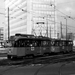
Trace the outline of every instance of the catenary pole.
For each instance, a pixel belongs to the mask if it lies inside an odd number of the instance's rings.
[[[9,6],[8,9],[8,41],[10,36],[10,32],[9,21]]]

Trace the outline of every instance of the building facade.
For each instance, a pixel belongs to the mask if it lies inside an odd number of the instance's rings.
[[[55,38],[57,38],[57,24],[55,22],[56,18],[55,5],[55,0],[10,0],[12,1],[8,0],[5,0],[5,6],[6,12],[5,10],[6,15],[6,19],[5,34],[5,39],[8,39],[8,30],[10,35],[10,36],[16,34],[16,33],[29,34],[33,34],[38,36],[39,35],[50,37]],[[9,29],[8,27],[9,24]]]
[[[2,27],[0,27],[0,40],[4,40],[4,28]]]

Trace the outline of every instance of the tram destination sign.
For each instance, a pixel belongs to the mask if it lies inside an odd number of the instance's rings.
[[[46,24],[43,22],[38,22],[35,24]]]

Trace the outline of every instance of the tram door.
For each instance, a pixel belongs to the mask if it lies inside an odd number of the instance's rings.
[[[51,52],[50,40],[42,40],[41,44],[42,46],[42,54],[49,55]]]
[[[58,40],[52,40],[51,43],[51,51],[55,53],[59,53],[60,51],[60,46],[59,45],[60,41]]]
[[[67,52],[71,52],[73,49],[72,50],[73,46],[73,42],[68,40],[67,39],[66,44],[67,50],[66,48]]]
[[[61,52],[66,53],[67,46],[66,45],[66,40],[62,40],[61,43]]]

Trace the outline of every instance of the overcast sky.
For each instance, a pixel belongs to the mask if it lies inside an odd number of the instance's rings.
[[[66,24],[66,20],[62,17],[59,16],[66,16],[67,15],[73,17],[71,18],[73,19],[67,18],[67,24],[69,29],[67,30],[75,33],[75,0],[55,0],[58,2],[56,7],[59,11],[60,9],[60,12],[58,11],[57,10],[58,16],[59,21],[58,19],[59,23],[60,21],[64,24]],[[64,15],[65,13],[66,15]]]
[[[4,0],[0,0],[0,20],[0,27],[3,27],[4,23],[3,25],[4,19],[5,19],[3,14],[2,15],[1,13],[5,13],[3,12],[5,11],[4,6]]]
[[[67,18],[67,23],[69,25],[72,26],[70,29],[71,29],[72,32],[74,32],[75,30],[74,30],[74,27],[75,27],[75,19],[74,18],[75,18],[75,0],[55,0],[57,3],[56,9],[58,9],[58,10],[56,10],[58,14],[58,20],[59,22],[62,21],[63,24],[66,24],[66,22],[65,22],[66,20],[63,17],[60,17],[60,16],[65,16],[68,15],[71,16],[73,19]],[[5,9],[4,9],[4,2],[3,2],[4,0],[0,0],[0,13],[4,13]],[[4,25],[2,24],[4,22],[4,15],[0,14],[0,27]],[[65,13],[66,15],[64,15]],[[59,12],[59,11],[61,11]],[[59,11],[58,11],[59,10]],[[63,14],[62,13],[63,13]]]

